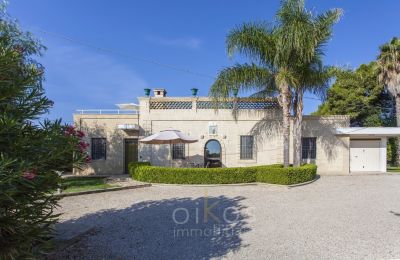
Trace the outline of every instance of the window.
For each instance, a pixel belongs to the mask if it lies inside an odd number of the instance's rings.
[[[204,148],[204,165],[207,169],[208,168],[222,167],[222,163],[221,160],[222,152],[221,145],[218,140],[212,139],[207,141]]]
[[[302,159],[316,159],[316,137],[305,137],[307,138],[302,138]]]
[[[217,135],[218,133],[218,127],[216,123],[214,122],[209,122],[209,135]]]
[[[240,136],[240,159],[246,160],[247,159],[253,159],[253,148],[254,140],[253,136]]]
[[[172,149],[172,158],[175,159],[185,159],[185,144],[173,144]]]
[[[217,135],[218,131],[218,127],[216,126],[209,126],[209,134],[212,135]]]
[[[220,143],[216,140],[212,139],[207,142],[205,146],[205,158],[208,159],[220,159],[221,157],[221,147]]]
[[[93,160],[106,159],[106,138],[92,138],[91,141],[91,156]]]

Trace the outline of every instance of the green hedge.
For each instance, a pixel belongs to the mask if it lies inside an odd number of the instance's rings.
[[[151,165],[150,162],[132,162],[128,164],[129,173],[132,175],[132,173],[134,173],[138,167],[143,166],[149,166]]]
[[[263,166],[228,168],[174,168],[153,166],[149,166],[149,163],[133,163],[128,166],[133,179],[144,182],[155,183],[182,184],[224,184],[245,183],[260,182],[278,184],[283,184],[287,185],[301,183],[315,179],[317,167],[314,165],[306,165],[299,167],[290,167],[284,168],[281,164]]]
[[[301,183],[309,181],[314,180],[316,176],[317,166],[312,164],[308,164],[298,167],[283,167],[279,168],[275,167],[259,167],[256,174],[256,178],[257,182],[269,183],[274,184],[281,184],[288,185]]]

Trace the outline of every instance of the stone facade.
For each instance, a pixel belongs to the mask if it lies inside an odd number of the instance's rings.
[[[302,137],[316,137],[316,158],[315,163],[318,165],[318,174],[349,174],[350,136],[337,136],[335,130],[338,128],[350,125],[350,118],[347,116],[340,116],[304,116],[302,131]],[[293,152],[292,146],[290,148]]]
[[[189,163],[204,166],[204,147],[209,140],[217,140],[221,146],[221,161],[223,167],[242,167],[254,165],[265,165],[283,162],[282,113],[275,99],[253,101],[249,99],[229,100],[216,109],[215,104],[206,97],[198,97],[186,98],[157,96],[159,97],[139,97],[140,115],[74,115],[74,121],[76,126],[86,132],[88,142],[93,137],[107,137],[107,160],[93,161],[87,169],[76,171],[76,174],[120,174],[124,172],[124,139],[139,138],[164,130],[178,130],[199,140],[198,142],[185,146],[185,159],[171,160],[170,145],[151,145],[139,144],[138,161],[150,161],[152,165],[184,167]],[[324,117],[310,116],[304,116],[303,137],[316,137],[316,159],[311,162],[316,163],[320,174],[347,174],[349,170],[349,137],[335,135],[336,128],[349,126],[349,116],[328,116]],[[240,159],[240,137],[244,135],[250,135],[254,137],[253,159]],[[117,124],[138,124],[140,131],[128,131],[117,129]],[[238,113],[233,113],[232,106],[238,106]],[[210,126],[216,129],[216,133],[210,132]],[[293,148],[291,136],[291,153]]]
[[[106,159],[94,160],[84,169],[74,169],[74,174],[81,175],[87,175],[94,174],[98,175],[119,174],[123,174],[126,170],[124,166],[124,140],[129,139],[138,139],[139,131],[135,131],[118,129],[118,125],[130,124],[134,124],[138,125],[139,119],[139,115],[121,114],[111,114],[107,115],[99,114],[74,114],[73,118],[74,120],[74,125],[80,130],[84,131],[86,135],[84,140],[91,145],[91,138],[106,138],[107,149],[106,150]],[[90,145],[88,151],[90,154]]]
[[[204,165],[204,146],[211,139],[218,140],[222,147],[222,163],[224,167],[242,167],[254,165],[265,165],[283,162],[283,141],[281,124],[282,120],[282,113],[279,106],[273,106],[269,109],[242,109],[235,116],[231,109],[198,109],[198,101],[207,101],[209,98],[139,98],[141,108],[139,122],[141,129],[140,135],[144,136],[164,130],[170,129],[179,130],[186,134],[199,139],[197,143],[186,145],[186,158],[182,160],[172,160],[172,165],[182,167],[188,162],[194,162]],[[319,173],[348,173],[349,165],[349,137],[337,137],[334,133],[336,128],[349,126],[349,116],[330,116],[326,117],[304,116],[303,137],[317,137],[317,154],[315,162],[318,166]],[[148,161],[155,165],[165,166],[170,165],[170,150],[169,145],[140,145],[141,160]],[[241,135],[254,135],[255,144],[252,160],[240,160],[240,139]],[[193,103],[191,109],[151,109],[150,102],[166,102],[169,101],[189,101]],[[209,124],[215,124],[218,130],[217,134],[209,133]],[[291,151],[293,151],[292,140],[291,136]],[[293,157],[291,153],[291,162]]]

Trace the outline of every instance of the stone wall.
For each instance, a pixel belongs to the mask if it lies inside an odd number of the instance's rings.
[[[196,143],[185,145],[185,159],[171,160],[170,153],[170,145],[151,145],[139,144],[139,161],[150,161],[153,165],[168,166],[184,166],[190,163],[204,164],[204,146],[210,140],[217,140],[222,146],[222,161],[223,167],[242,167],[254,165],[265,165],[283,162],[282,116],[280,108],[271,101],[271,107],[267,109],[241,109],[235,114],[229,109],[200,109],[197,101],[210,101],[210,98],[139,98],[140,106],[140,115],[92,115],[78,114],[74,115],[74,122],[77,128],[87,133],[86,140],[90,143],[91,138],[98,137],[107,138],[107,160],[95,160],[86,168],[82,170],[75,170],[74,174],[124,174],[124,139],[131,138],[141,138],[160,131],[169,129],[178,130],[200,140]],[[303,137],[316,137],[317,143],[317,154],[315,162],[318,166],[318,174],[344,174],[349,172],[349,137],[335,136],[335,128],[349,126],[349,116],[304,116]],[[254,135],[254,149],[253,158],[249,160],[240,160],[240,135]],[[128,131],[117,129],[117,124],[137,124],[141,127],[139,131]],[[152,105],[155,109],[150,109],[150,101],[173,101],[166,105],[160,104]],[[217,126],[218,131],[215,135],[209,132],[209,125]],[[290,140],[291,162],[293,157],[293,136]]]
[[[171,164],[175,166],[181,166],[189,162],[204,163],[204,147],[207,142],[212,139],[219,141],[222,147],[222,164],[226,167],[231,167],[283,163],[283,147],[281,110],[276,107],[265,110],[239,110],[239,114],[232,114],[232,110],[226,109],[198,109],[196,105],[198,100],[210,100],[207,98],[140,98],[141,112],[139,123],[143,128],[140,135],[144,136],[164,130],[171,129],[179,130],[186,134],[199,139],[197,143],[186,145],[186,160],[170,160],[170,145],[140,145],[140,160],[149,161],[154,165],[167,166]],[[315,162],[318,166],[319,174],[327,174],[348,173],[349,165],[349,137],[335,137],[335,128],[349,126],[349,116],[327,116],[323,117],[311,116],[304,116],[303,137],[317,137],[317,156]],[[191,109],[150,109],[149,102],[155,100],[182,100],[194,102]],[[252,160],[240,160],[240,135],[253,135],[255,139],[255,152]],[[218,126],[218,132],[215,136],[209,133],[208,128],[211,123]],[[290,140],[291,150],[291,163],[293,156],[293,136]]]
[[[139,119],[138,115],[120,115],[116,114],[110,115],[96,115],[74,114],[74,125],[79,129],[86,133],[85,141],[91,144],[91,138],[107,138],[106,160],[93,160],[86,168],[81,170],[77,169],[74,170],[74,174],[82,175],[97,174],[95,175],[124,174],[124,139],[133,138],[138,138],[139,131],[129,131],[117,129],[118,124],[139,124]],[[90,145],[88,151],[90,155]]]

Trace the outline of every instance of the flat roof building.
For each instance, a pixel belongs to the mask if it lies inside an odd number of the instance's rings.
[[[86,141],[90,144],[89,151],[93,160],[85,170],[75,170],[75,174],[117,174],[128,173],[127,164],[132,161],[149,161],[152,165],[182,167],[242,167],[283,163],[282,113],[280,105],[275,98],[258,99],[248,98],[232,98],[216,103],[208,97],[166,97],[166,89],[154,89],[154,97],[138,97],[139,104],[119,104],[119,110],[81,110],[74,114],[74,124],[87,134]],[[302,162],[318,164],[318,174],[347,174],[351,172],[386,172],[386,136],[400,136],[399,128],[350,128],[350,116],[343,115],[335,116],[304,116],[302,131]],[[137,140],[154,133],[170,129],[178,130],[200,141],[192,144],[158,145],[141,144]],[[291,162],[293,157],[293,135],[290,139]]]

